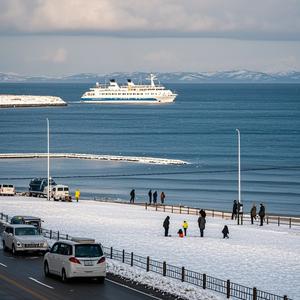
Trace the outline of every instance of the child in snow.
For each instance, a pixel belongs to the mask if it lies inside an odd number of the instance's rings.
[[[223,235],[223,238],[229,238],[228,233],[229,235],[229,230],[227,225],[225,225],[222,231]]]
[[[185,237],[184,236],[182,229],[179,229],[178,232],[179,237],[181,238]]]
[[[188,225],[187,221],[184,221],[182,226],[184,231],[184,235],[186,236],[187,234]]]

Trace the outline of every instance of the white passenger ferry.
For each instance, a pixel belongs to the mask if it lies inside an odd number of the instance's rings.
[[[81,103],[135,103],[133,104],[142,103],[166,103],[173,102],[177,95],[170,90],[165,89],[165,87],[159,84],[157,86],[155,83],[156,76],[150,73],[150,84],[143,84],[135,85],[129,78],[127,85],[123,85],[119,86],[117,82],[113,78],[108,85],[102,85],[96,82],[96,86],[92,88],[88,91],[83,94],[81,98]]]

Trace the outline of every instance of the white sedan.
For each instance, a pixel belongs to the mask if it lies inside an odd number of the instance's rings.
[[[106,275],[106,263],[102,248],[100,244],[98,244],[93,240],[82,239],[67,240],[63,240],[56,242],[48,253],[44,257],[44,272],[45,276],[49,276],[51,274],[59,275],[64,283],[70,278],[81,277],[90,277],[97,278],[102,283],[104,282]]]

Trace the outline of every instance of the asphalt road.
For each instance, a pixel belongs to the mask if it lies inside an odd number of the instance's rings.
[[[91,300],[95,299],[108,300],[115,300],[119,299],[124,300],[133,300],[137,299],[141,300],[160,299],[155,297],[122,285],[118,283],[107,279],[103,285],[96,281],[90,280],[76,280],[66,283],[62,283],[59,278],[55,277],[45,278],[43,272],[43,259],[41,256],[25,255],[12,256],[11,252],[5,252],[0,248],[0,300],[47,300],[86,299]]]

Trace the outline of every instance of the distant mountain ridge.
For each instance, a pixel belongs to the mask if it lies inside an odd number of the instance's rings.
[[[160,82],[165,83],[300,83],[300,71],[294,71],[271,73],[247,70],[232,70],[230,71],[208,72],[157,72],[155,73]],[[146,82],[149,75],[149,73],[143,72],[133,72],[129,73],[123,72],[105,74],[87,73],[81,73],[72,75],[52,77],[53,76],[26,76],[13,73],[0,73],[0,83],[7,82],[7,83],[24,82],[63,82],[67,83],[70,82],[77,83],[81,82],[83,83],[108,82],[108,80],[113,78],[124,83],[128,78],[132,79],[134,83]]]

